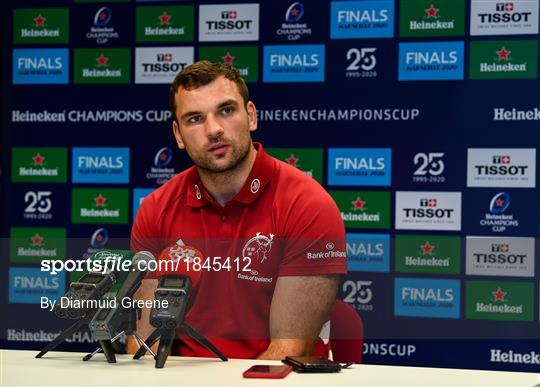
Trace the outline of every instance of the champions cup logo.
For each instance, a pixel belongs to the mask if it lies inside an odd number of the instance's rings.
[[[160,168],[168,166],[172,160],[173,154],[172,150],[168,147],[163,147],[157,152],[154,158],[154,166]]]
[[[271,250],[274,236],[271,232],[268,237],[264,235],[259,232],[257,232],[255,237],[251,238],[244,246],[242,253],[243,257],[249,257],[257,260],[261,263],[265,261],[268,258],[267,255]]]
[[[502,192],[495,195],[490,202],[489,209],[492,214],[501,214],[505,212],[509,206],[511,201],[510,200],[510,194],[505,192]]]
[[[106,7],[101,7],[96,13],[94,19],[94,25],[97,27],[105,27],[110,21],[112,17],[112,11],[110,8]]]
[[[289,8],[287,9],[285,17],[287,23],[295,23],[297,22],[303,17],[304,13],[304,8],[303,4],[299,2],[294,2],[296,3],[291,4]]]
[[[100,248],[104,247],[107,243],[109,238],[109,234],[108,231],[104,228],[98,228],[93,234],[91,238],[91,242],[90,244],[92,249]]]

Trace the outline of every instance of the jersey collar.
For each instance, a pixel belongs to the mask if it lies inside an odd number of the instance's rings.
[[[231,201],[245,204],[249,204],[255,201],[264,190],[274,174],[276,166],[274,159],[265,152],[261,143],[253,142],[254,146],[257,151],[257,155],[253,166],[244,185],[238,194]],[[194,207],[201,207],[210,202],[212,205],[220,206],[208,193],[204,187],[200,178],[197,168],[193,166],[188,173],[187,198],[187,205]]]

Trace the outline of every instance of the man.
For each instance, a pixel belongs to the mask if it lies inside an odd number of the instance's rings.
[[[132,231],[132,250],[149,250],[157,256],[161,250],[181,239],[186,245],[195,247],[213,261],[216,256],[224,266],[219,270],[204,268],[197,296],[184,320],[209,339],[228,357],[239,358],[281,359],[287,355],[308,355],[314,352],[321,327],[328,318],[336,297],[340,274],[346,274],[344,226],[335,203],[319,184],[299,170],[267,155],[260,144],[252,143],[251,133],[257,129],[256,107],[248,98],[248,90],[237,70],[227,65],[201,61],[187,67],[176,76],[170,91],[170,103],[173,116],[172,128],[178,147],[186,150],[195,165],[176,176],[146,198],[139,209]],[[180,333],[181,340],[173,351],[177,354],[211,356],[209,352]],[[137,299],[152,299],[156,280],[144,280]],[[151,331],[146,311],[138,330],[146,337]]]

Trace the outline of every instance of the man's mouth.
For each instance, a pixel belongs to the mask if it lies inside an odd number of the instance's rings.
[[[226,152],[227,150],[230,146],[229,145],[225,143],[220,142],[215,144],[210,147],[209,152],[213,154],[214,155],[220,155]]]

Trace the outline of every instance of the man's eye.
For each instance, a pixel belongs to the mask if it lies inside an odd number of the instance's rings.
[[[201,122],[202,118],[201,116],[193,116],[189,118],[188,119],[188,123],[197,123]]]
[[[225,107],[220,111],[225,115],[229,115],[233,113],[234,109],[231,107]]]

